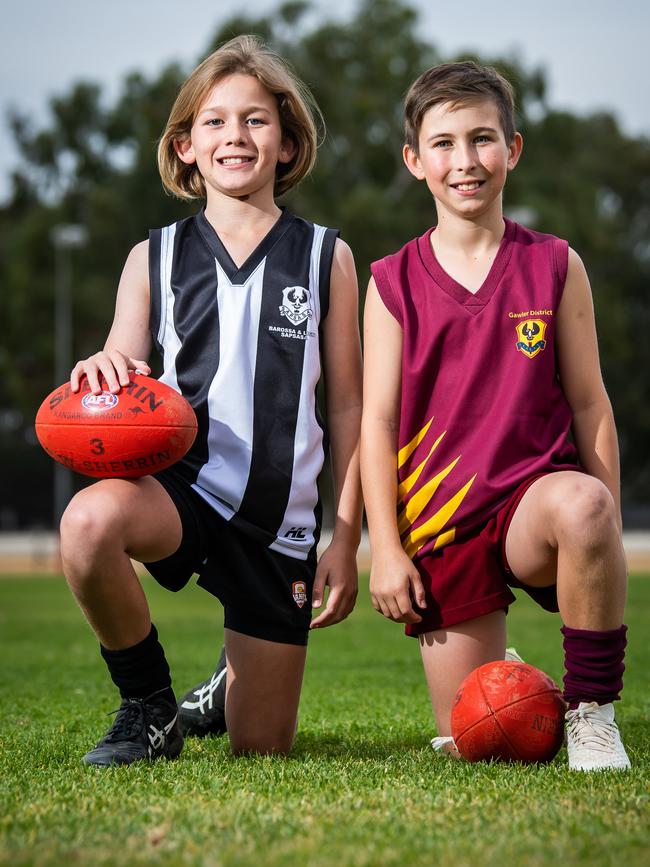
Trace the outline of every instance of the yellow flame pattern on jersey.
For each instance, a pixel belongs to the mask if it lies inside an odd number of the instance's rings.
[[[455,540],[456,527],[445,528],[463,501],[476,477],[476,473],[445,503],[430,517],[422,524],[416,527],[415,524],[433,498],[440,485],[453,471],[461,458],[460,454],[445,467],[440,470],[413,495],[409,495],[446,433],[444,430],[434,442],[426,456],[398,487],[398,500],[404,506],[398,517],[398,527],[404,550],[411,559],[425,544],[435,537],[433,551]],[[433,421],[433,416],[410,442],[398,451],[398,467],[400,470],[425,438]]]

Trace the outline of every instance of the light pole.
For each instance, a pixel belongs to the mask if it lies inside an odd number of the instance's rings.
[[[84,226],[76,224],[59,224],[54,227],[51,233],[51,239],[55,249],[55,387],[61,385],[69,376],[72,364],[72,314],[71,291],[71,251],[82,248],[87,243],[88,233]],[[57,462],[55,466],[54,483],[54,523],[57,530],[62,515],[71,497],[72,487],[71,471]]]

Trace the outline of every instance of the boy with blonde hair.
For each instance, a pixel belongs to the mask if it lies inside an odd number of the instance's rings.
[[[361,404],[361,373],[356,278],[352,254],[335,231],[300,218],[277,206],[274,198],[300,182],[314,166],[317,138],[307,92],[283,60],[252,36],[241,36],[222,46],[194,70],[180,90],[159,147],[159,166],[164,186],[179,197],[206,200],[196,215],[152,232],[129,254],[118,290],[114,322],[103,350],[76,364],[70,379],[74,391],[85,375],[94,394],[105,388],[118,395],[134,368],[149,372],[147,357],[154,344],[164,358],[162,380],[181,392],[195,409],[199,431],[190,452],[167,472],[135,480],[105,479],[77,494],[63,516],[60,547],[67,581],[100,641],[102,655],[123,699],[113,725],[84,761],[99,766],[178,756],[184,743],[169,668],[131,558],[141,561],[162,586],[177,592],[198,572],[200,585],[223,603],[225,615],[226,723],[233,752],[287,753],[293,743],[309,630],[339,622],[351,612],[356,596],[356,554],[361,524],[358,445]],[[325,375],[336,511],[333,541],[316,563],[322,509],[317,484],[327,443],[315,396],[321,372]],[[310,611],[323,603],[326,584],[330,590],[324,610],[312,620]]]

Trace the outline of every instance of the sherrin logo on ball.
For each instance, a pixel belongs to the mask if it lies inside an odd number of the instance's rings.
[[[79,392],[73,393],[68,381],[47,396],[38,411],[35,422],[36,434],[44,450],[55,460],[79,473],[96,478],[134,478],[160,471],[180,460],[192,446],[197,433],[197,421],[192,407],[177,391],[164,383],[138,373],[131,373],[129,385],[121,388],[117,394],[105,390],[97,395],[92,394],[87,379],[83,379]]]

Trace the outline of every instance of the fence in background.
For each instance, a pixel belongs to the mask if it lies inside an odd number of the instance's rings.
[[[0,575],[41,574],[57,574],[61,572],[61,564],[59,552],[58,535],[52,532],[22,532],[18,533],[0,533]],[[629,566],[631,572],[650,571],[650,531],[636,530],[624,533],[624,544]],[[370,568],[370,551],[367,534],[363,535],[357,559],[359,570],[365,572]],[[330,541],[331,534],[323,533],[319,549],[324,549]]]

